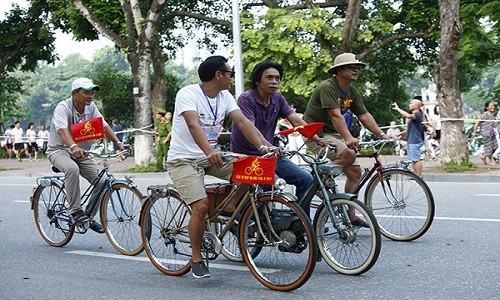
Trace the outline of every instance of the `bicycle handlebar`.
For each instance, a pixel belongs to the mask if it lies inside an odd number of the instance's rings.
[[[94,155],[98,158],[103,159],[113,159],[119,157],[123,155],[127,155],[128,156],[132,155],[133,151],[133,149],[132,145],[124,145],[124,147],[125,149],[117,153],[113,154],[104,154],[104,155],[97,152],[92,151],[88,150],[84,151],[86,155],[87,154],[91,154]]]

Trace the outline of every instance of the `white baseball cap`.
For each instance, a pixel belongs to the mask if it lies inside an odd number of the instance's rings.
[[[73,91],[77,89],[83,89],[88,91],[93,90],[99,91],[100,90],[100,86],[93,84],[93,83],[90,79],[86,78],[79,78],[75,80],[74,80],[72,84],[72,91]]]

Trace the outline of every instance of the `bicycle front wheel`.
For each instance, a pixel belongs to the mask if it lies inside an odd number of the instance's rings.
[[[147,256],[157,269],[167,275],[180,276],[185,274],[190,271],[191,252],[190,241],[188,233],[188,224],[191,213],[190,209],[182,200],[179,195],[169,190],[165,197],[160,197],[150,196],[144,205],[141,215],[141,236]]]
[[[32,200],[32,207],[34,215],[35,224],[44,241],[50,245],[56,247],[62,247],[69,243],[73,236],[75,229],[72,219],[69,213],[69,204],[65,190],[63,189],[61,185],[55,182],[51,182],[50,186],[45,186],[39,185],[35,191]]]
[[[375,218],[369,209],[361,201],[354,199],[331,199],[330,203],[332,207],[333,216],[331,216],[325,203],[322,203],[315,216],[313,224],[316,232],[319,251],[329,266],[339,273],[347,275],[359,275],[364,273],[371,269],[377,260],[380,253],[381,243],[381,238],[380,231]],[[349,214],[355,215],[355,218],[362,220],[368,224],[369,228],[354,225]]]
[[[131,256],[139,254],[143,251],[143,247],[140,233],[139,220],[143,197],[138,189],[123,182],[116,182],[111,185],[111,189],[106,190],[101,201],[101,206],[100,211],[102,224],[108,239],[111,244],[116,250],[122,254]]]
[[[365,193],[365,204],[372,209],[373,213],[377,219],[382,235],[392,240],[399,241],[411,241],[417,239],[427,232],[433,222],[435,210],[435,205],[432,192],[422,178],[412,172],[399,169],[390,169],[382,171],[381,176],[375,176],[370,180]]]
[[[263,195],[258,198],[255,211],[252,205],[246,208],[241,219],[239,235],[243,259],[254,276],[260,283],[271,289],[281,291],[288,291],[296,289],[303,285],[309,278],[314,270],[317,257],[317,250],[316,241],[308,218],[300,206],[279,195]]]

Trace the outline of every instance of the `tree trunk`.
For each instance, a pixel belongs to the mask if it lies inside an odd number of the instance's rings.
[[[152,97],[152,102],[153,109],[158,108],[165,109],[167,92],[166,88],[165,69],[165,59],[162,52],[162,49],[157,39],[152,43],[152,51],[151,49],[152,57],[152,62],[154,74],[153,80]],[[155,120],[154,120],[156,125],[156,118]]]
[[[140,44],[138,52],[140,54],[130,53],[127,56],[129,62],[131,66],[134,82],[134,86],[138,88],[138,93],[134,95],[135,102],[134,103],[134,124],[135,128],[143,128],[152,124],[152,110],[150,101],[151,97],[150,66],[151,58],[150,49],[140,49],[145,46]],[[152,134],[136,130],[134,143],[135,161],[136,165],[148,165],[154,161],[154,138]],[[153,129],[150,127],[145,129],[149,131]]]
[[[442,122],[441,148],[440,159],[441,163],[446,162],[450,162],[461,163],[469,160],[469,155],[467,141],[464,131],[464,118],[457,74],[457,54],[460,37],[462,33],[462,28],[460,23],[459,14],[460,0],[439,0],[440,14],[441,39],[439,59],[439,67],[434,76],[437,84],[438,92],[438,101],[440,106]]]

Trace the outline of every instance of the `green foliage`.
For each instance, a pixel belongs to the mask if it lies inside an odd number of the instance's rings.
[[[136,165],[121,172],[128,173],[139,173],[152,172],[156,172],[156,164],[154,163],[147,165]]]
[[[10,71],[14,71],[18,69],[25,71],[31,71],[37,67],[38,61],[43,60],[52,63],[58,58],[54,53],[54,45],[55,37],[50,27],[45,21],[47,14],[44,10],[43,5],[39,1],[33,0],[30,7],[27,9],[22,8],[18,5],[13,5],[11,10],[7,12],[4,19],[0,21],[0,38],[2,41],[0,44],[0,78],[5,75],[4,73]]]
[[[464,161],[461,163],[452,162],[444,163],[441,165],[444,171],[451,173],[455,173],[467,171],[471,171],[477,169],[477,166],[473,163],[467,160],[468,161]]]

